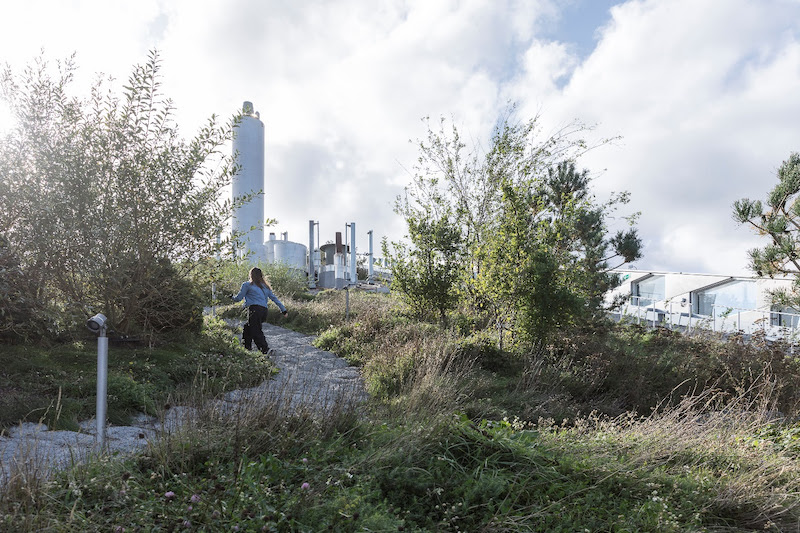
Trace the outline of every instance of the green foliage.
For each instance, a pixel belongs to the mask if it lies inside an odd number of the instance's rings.
[[[425,421],[367,423],[350,417],[319,424],[300,417],[263,417],[231,430],[231,421],[219,420],[168,445],[172,453],[161,458],[157,447],[130,461],[101,461],[64,473],[35,498],[13,502],[0,500],[0,525],[10,530],[44,530],[50,528],[96,531],[119,528],[266,531],[488,531],[790,531],[800,518],[797,502],[798,472],[796,462],[749,437],[760,433],[757,420],[740,422],[706,413],[705,423],[698,426],[696,405],[673,412],[656,414],[644,420],[587,418],[570,428],[543,422],[535,426],[515,420],[470,420],[461,415],[441,416]]]
[[[230,296],[237,294],[241,288],[241,284],[249,279],[249,272],[251,268],[256,267],[260,268],[272,287],[273,291],[281,299],[299,298],[308,292],[306,275],[282,263],[253,263],[246,260],[208,260],[197,270],[194,278],[196,283],[204,287],[207,301],[211,301],[211,285],[215,286],[217,301],[217,305],[230,303]]]
[[[38,298],[57,303],[51,307],[62,310],[65,318],[60,320],[66,327],[83,321],[70,318],[102,311],[119,332],[141,334],[199,326],[198,303],[186,281],[197,259],[214,255],[216,233],[230,214],[231,204],[218,202],[219,194],[229,182],[234,169],[230,158],[219,151],[231,137],[233,122],[220,127],[214,117],[188,142],[181,139],[173,119],[173,103],[161,93],[159,56],[153,51],[144,65],[135,66],[120,100],[99,80],[86,99],[68,95],[75,67],[71,58],[58,63],[58,73],[53,75],[47,62],[40,58],[19,75],[5,69],[0,84],[17,121],[16,128],[0,141],[0,233],[7,241],[8,251],[18,257],[20,270],[37,283]]]
[[[46,312],[46,307],[41,299],[38,281],[21,268],[20,259],[9,247],[7,239],[0,235],[0,340],[17,340],[35,338],[41,335],[43,327],[42,318]]]
[[[766,210],[761,201],[754,201],[746,198],[738,200],[733,204],[733,218],[740,224],[747,224],[753,228],[757,234],[768,238],[770,243],[762,248],[756,248],[749,250],[750,263],[749,268],[760,277],[791,276],[796,278],[800,272],[800,254],[798,244],[800,237],[800,181],[800,154],[792,153],[788,159],[782,163],[777,172],[778,182],[767,195]],[[800,299],[797,285],[790,291],[779,291],[774,294],[776,302],[787,307],[800,308]]]
[[[186,336],[174,345],[156,348],[111,344],[109,349],[108,390],[108,413],[110,422],[118,424],[126,423],[131,415],[142,412],[153,415],[158,414],[171,395],[187,394],[200,383],[209,395],[236,387],[256,385],[271,375],[273,368],[261,354],[250,353],[241,348],[237,339],[221,320],[208,319],[200,332]],[[8,347],[0,352],[0,366],[4,369],[0,379],[0,427],[7,427],[22,421],[42,421],[52,428],[77,429],[77,423],[93,416],[96,404],[96,342],[92,339],[85,342],[55,344],[47,348],[21,345]]]
[[[566,270],[559,268],[558,257],[546,243],[548,238],[543,234],[550,230],[545,222],[544,226],[536,220],[537,207],[536,201],[527,188],[520,188],[507,183],[503,187],[502,212],[497,223],[495,238],[489,240],[482,249],[484,267],[475,278],[473,287],[483,297],[484,305],[489,304],[493,307],[495,315],[510,323],[520,341],[529,344],[547,336],[556,326],[570,320],[582,307],[582,302],[567,285]]]
[[[800,458],[800,423],[796,423],[789,425],[778,423],[771,423],[758,430],[752,437],[751,441],[754,446],[758,447],[767,444],[771,445],[777,452],[786,454],[796,459]]]
[[[775,409],[790,416],[800,412],[800,361],[788,354],[788,346],[757,337],[748,341],[736,336],[727,341],[705,336],[688,337],[665,329],[650,330],[632,325],[560,328],[547,343],[531,349],[500,350],[490,330],[477,331],[467,336],[431,324],[424,325],[393,317],[393,307],[364,307],[372,301],[392,302],[389,298],[369,298],[357,304],[358,315],[346,323],[341,315],[321,332],[314,345],[333,352],[362,367],[363,376],[371,394],[391,402],[397,401],[409,408],[409,396],[427,380],[432,384],[427,397],[447,398],[461,409],[479,416],[519,416],[534,422],[540,417],[571,418],[594,410],[614,417],[626,411],[647,413],[663,402],[676,402],[684,395],[712,388],[732,399],[745,394],[755,397],[768,386]],[[314,301],[297,310],[300,316],[323,303]]]
[[[412,208],[406,206],[405,211],[409,234],[412,246],[408,248],[401,242],[395,243],[391,266],[392,282],[390,287],[401,295],[412,315],[420,318],[427,317],[431,311],[435,312],[442,324],[447,324],[447,313],[454,308],[458,300],[457,285],[463,273],[462,263],[460,258],[462,245],[461,235],[448,214],[437,217],[430,212],[412,212]],[[384,254],[390,254],[388,245],[384,243]]]
[[[401,293],[409,305],[428,305],[437,310],[443,325],[449,312],[457,308],[468,309],[477,321],[494,323],[503,339],[503,331],[513,331],[515,340],[530,345],[544,339],[556,329],[577,320],[602,318],[604,295],[617,281],[609,270],[641,257],[641,241],[633,227],[611,234],[607,224],[616,208],[629,202],[628,193],[617,194],[605,203],[598,203],[591,194],[589,170],[575,171],[575,159],[591,147],[579,136],[589,129],[580,123],[572,124],[548,137],[542,136],[538,118],[519,123],[510,115],[500,120],[492,135],[489,151],[467,147],[455,126],[447,133],[443,120],[438,131],[428,128],[427,139],[419,143],[420,159],[406,195],[397,199],[395,211],[406,219],[410,244],[393,243],[393,250],[385,245],[384,254],[392,258],[392,289]],[[625,218],[632,226],[635,215]],[[425,316],[418,308],[415,316]]]
[[[726,341],[709,337],[689,337],[665,329],[649,330],[635,326],[622,326],[604,334],[595,330],[578,331],[556,338],[542,355],[543,370],[540,378],[551,387],[562,389],[587,410],[596,410],[613,416],[626,411],[648,413],[659,404],[675,402],[685,395],[712,389],[729,398],[746,397],[753,399],[767,390],[776,410],[789,414],[799,413],[800,375],[800,360],[788,354],[788,347],[780,343],[772,343],[760,336],[746,342],[742,337],[734,337]]]
[[[792,531],[800,521],[800,466],[797,462],[797,427],[774,419],[774,407],[790,415],[798,362],[779,345],[682,337],[666,330],[648,331],[636,328],[562,330],[537,352],[501,352],[483,330],[464,336],[431,323],[415,323],[399,315],[394,300],[383,295],[352,294],[353,319],[343,319],[341,293],[332,291],[296,305],[299,324],[319,324],[311,315],[317,309],[329,324],[317,343],[356,354],[377,400],[357,411],[336,410],[324,416],[280,409],[285,399],[249,405],[232,417],[199,407],[196,425],[177,435],[164,438],[130,460],[105,458],[61,473],[52,483],[0,495],[0,528],[12,531],[65,530],[98,531],[135,528],[146,530],[389,531]],[[136,403],[146,382],[138,376],[160,370],[166,379],[188,369],[184,363],[148,360],[139,353],[129,372],[116,374],[114,391],[124,391],[128,405]],[[560,424],[538,416],[556,413],[552,404],[558,394],[587,412],[598,408],[610,413],[639,401],[647,417],[625,412],[618,417],[574,416]],[[222,320],[207,320],[196,358],[204,368],[216,349],[238,348]],[[13,357],[21,375],[29,375],[41,364],[30,357]],[[695,374],[698,380],[668,398],[669,387]],[[773,370],[769,380],[757,377],[764,368]],[[161,380],[148,382],[164,391]]]

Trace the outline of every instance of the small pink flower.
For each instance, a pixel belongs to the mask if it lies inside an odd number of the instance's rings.
[[[199,494],[193,494],[190,499],[191,502],[193,503],[197,503],[199,502],[201,498]]]
[[[309,483],[305,482],[301,485],[301,489],[305,490],[309,490],[310,488],[310,487]]]
[[[169,501],[170,501],[174,499],[176,495],[175,494],[173,491],[167,491],[164,496]]]
[[[190,528],[191,526],[191,522],[188,520],[184,520],[182,524],[184,528]]]
[[[307,458],[303,458],[302,461],[305,465],[306,464],[308,463],[308,459]]]

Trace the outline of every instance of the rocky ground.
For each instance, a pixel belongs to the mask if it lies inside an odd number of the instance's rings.
[[[273,351],[269,356],[279,369],[278,375],[254,388],[230,391],[217,401],[216,407],[224,412],[236,410],[237,406],[270,401],[278,402],[281,408],[289,410],[309,408],[323,414],[327,410],[351,403],[361,403],[367,398],[359,371],[331,353],[311,346],[312,337],[264,323],[264,332]],[[173,406],[160,418],[140,416],[129,426],[108,426],[104,447],[99,447],[96,441],[96,423],[94,419],[81,422],[81,431],[52,431],[42,424],[25,423],[10,429],[4,436],[0,436],[0,489],[6,485],[13,476],[35,476],[40,479],[53,471],[96,454],[124,454],[134,452],[163,435],[191,422],[193,411],[191,407]]]

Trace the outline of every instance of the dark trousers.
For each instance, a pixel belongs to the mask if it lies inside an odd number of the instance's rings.
[[[252,343],[255,342],[256,346],[261,352],[266,353],[269,348],[263,332],[262,325],[266,318],[267,314],[267,308],[257,305],[252,305],[248,307],[248,320],[243,327],[243,337],[244,347],[249,350],[252,348]]]

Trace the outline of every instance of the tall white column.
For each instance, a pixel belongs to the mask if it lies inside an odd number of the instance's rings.
[[[233,231],[241,233],[240,241],[244,244],[242,253],[253,252],[255,260],[264,260],[264,235],[263,231],[265,182],[264,175],[264,125],[257,113],[253,111],[252,102],[244,102],[241,119],[235,128],[233,142],[233,155],[239,169],[232,181],[232,199],[235,203],[239,198],[256,193],[252,199],[234,210],[232,225]]]

